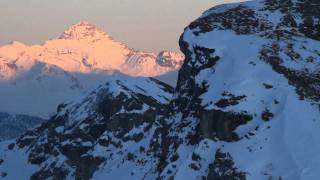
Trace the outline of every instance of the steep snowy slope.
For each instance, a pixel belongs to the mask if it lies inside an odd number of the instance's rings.
[[[16,114],[14,115],[6,113],[1,113],[0,111],[0,141],[12,139],[17,137],[23,134],[29,129],[33,128],[38,125],[44,122],[45,120],[40,118],[24,115]]]
[[[86,22],[81,22],[74,25],[64,32],[59,39],[51,40],[46,42],[42,45],[27,46],[18,42],[14,42],[6,46],[0,47],[0,98],[3,103],[0,107],[0,111],[12,113],[20,113],[47,118],[53,111],[58,104],[69,99],[80,95],[98,84],[116,71],[135,76],[157,76],[176,70],[181,67],[183,60],[183,54],[164,51],[158,55],[135,50],[129,48],[123,44],[114,40],[107,34],[96,27]]]
[[[201,145],[204,138],[211,139],[214,149],[205,149],[215,159],[209,166],[197,165],[196,169],[178,172],[174,177],[196,177],[205,176],[209,179],[316,179],[320,177],[318,169],[320,162],[319,150],[320,124],[319,98],[320,86],[320,69],[319,36],[320,28],[318,24],[320,16],[319,11],[320,5],[318,1],[298,0],[260,0],[243,3],[219,6],[205,12],[202,17],[190,24],[181,37],[180,46],[187,57],[185,63],[181,69],[176,92],[177,96],[175,104],[184,114],[183,120],[190,134],[190,128],[199,129],[194,137],[200,136],[196,143]],[[307,19],[312,19],[315,23],[306,23]]]
[[[0,171],[4,179],[51,179],[182,179],[250,179],[317,180],[320,176],[318,168],[320,164],[320,140],[319,82],[320,53],[319,30],[320,5],[317,1],[297,0],[280,1],[276,0],[260,0],[236,4],[231,4],[215,7],[207,11],[198,19],[189,25],[181,37],[180,46],[186,57],[185,61],[179,73],[178,83],[174,92],[167,86],[153,79],[120,77],[103,85],[88,95],[69,104],[59,106],[57,114],[46,123],[11,142],[0,143]],[[18,163],[21,173],[15,173]]]
[[[49,121],[43,124],[36,129],[28,132],[23,136],[17,139],[17,143],[9,144],[11,142],[1,143],[1,150],[5,155],[0,155],[1,163],[0,172],[4,178],[13,179],[27,178],[36,179],[45,179],[51,177],[61,179],[73,176],[79,179],[87,179],[92,176],[99,166],[108,166],[108,169],[116,171],[111,176],[120,176],[116,173],[123,173],[124,176],[130,176],[130,172],[122,172],[117,171],[117,166],[123,165],[125,160],[136,154],[141,153],[148,148],[147,140],[152,137],[152,133],[156,130],[157,123],[155,121],[165,115],[167,111],[167,105],[174,89],[154,79],[144,78],[134,78],[120,75],[115,76],[86,96],[77,100],[70,104],[61,104],[58,108],[58,113]],[[16,163],[20,164],[20,169],[23,173],[19,174],[15,173],[11,166]],[[145,169],[149,168],[146,159],[140,163],[145,165]],[[129,160],[125,168],[135,164]],[[10,148],[9,152],[5,152],[7,148]],[[21,162],[26,160],[30,163]],[[143,174],[138,175],[141,179]]]

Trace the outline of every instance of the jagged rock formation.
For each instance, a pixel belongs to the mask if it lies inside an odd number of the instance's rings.
[[[303,21],[306,14],[302,7],[309,6],[316,9],[320,7],[315,1],[301,0],[260,0],[248,2],[218,6],[205,12],[202,16],[187,27],[180,40],[180,46],[186,57],[185,61],[179,73],[178,85],[174,91],[168,86],[152,79],[134,79],[123,77],[110,81],[74,103],[59,106],[57,114],[49,121],[38,128],[27,133],[14,141],[1,144],[0,171],[4,179],[20,179],[27,176],[33,179],[116,179],[291,179],[317,179],[320,175],[318,169],[320,162],[318,138],[320,134],[319,83],[320,54],[318,48],[320,44],[317,34],[319,29],[315,23],[307,34],[303,29],[310,28]],[[317,13],[307,14],[315,22],[319,22]],[[15,164],[19,164],[23,173],[16,175]]]
[[[36,117],[35,117],[24,115],[14,115],[6,113],[1,113],[0,111],[0,141],[2,141],[12,139],[17,137],[25,133],[28,129],[32,129],[36,126],[44,122],[46,120]]]
[[[115,72],[119,72],[133,76],[137,76],[152,77],[162,75],[179,69],[184,59],[182,54],[173,52],[165,51],[158,54],[144,52],[133,49],[115,40],[109,35],[95,26],[85,22],[81,22],[72,26],[63,33],[59,39],[50,40],[41,45],[28,46],[18,42],[14,42],[6,46],[0,47],[0,99],[6,102],[6,105],[0,106],[0,111],[12,113],[16,114],[21,113],[34,116],[38,116],[48,118],[58,104],[82,93],[89,89],[93,88],[100,82]]]

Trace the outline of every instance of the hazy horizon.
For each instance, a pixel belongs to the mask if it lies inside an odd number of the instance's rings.
[[[195,2],[194,0],[164,0],[160,1],[140,0],[93,0],[89,1],[85,0],[70,0],[66,1],[58,0],[54,1],[44,0],[30,0],[26,1],[16,0],[1,0],[0,5],[0,45],[8,44],[13,41],[18,41],[29,45],[42,43],[47,40],[56,38],[60,36],[62,32],[70,26],[80,21],[87,21],[98,26],[112,36],[117,40],[122,42],[133,48],[148,51],[156,52],[162,50],[178,50],[178,39],[183,30],[191,21],[200,16],[203,11],[223,2],[235,2],[240,0],[204,0]]]

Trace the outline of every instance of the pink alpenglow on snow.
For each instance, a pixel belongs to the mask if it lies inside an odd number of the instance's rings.
[[[95,26],[87,22],[80,22],[72,26],[63,33],[60,38],[47,41],[41,45],[26,46],[18,41],[6,46],[0,47],[0,79],[8,79],[13,78],[20,73],[29,69],[37,61],[47,64],[54,65],[66,71],[70,72],[89,73],[97,71],[116,70],[132,76],[156,76],[165,74],[171,71],[177,70],[183,62],[184,58],[181,53],[164,51],[159,54],[150,53],[137,50],[128,47],[124,44],[113,39],[112,37]]]

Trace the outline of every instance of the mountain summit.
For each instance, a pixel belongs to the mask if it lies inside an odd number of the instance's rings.
[[[78,40],[92,38],[100,39],[98,38],[108,37],[107,33],[99,29],[95,25],[91,24],[90,23],[85,21],[82,21],[73,25],[68,29],[64,31],[62,35],[61,34],[60,39],[71,39]]]

